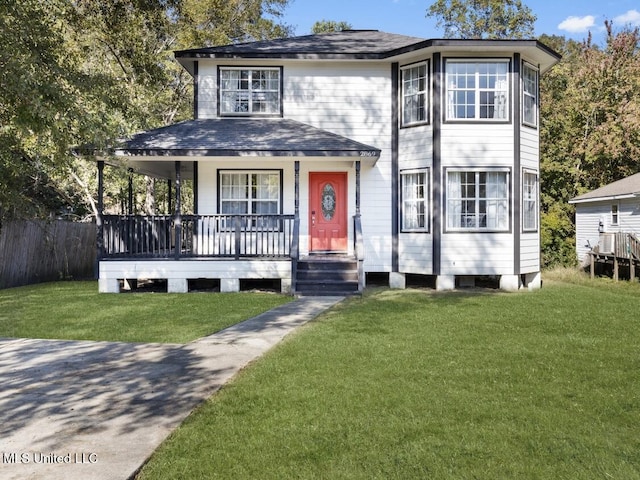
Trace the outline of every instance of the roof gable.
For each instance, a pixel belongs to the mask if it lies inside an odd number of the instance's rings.
[[[635,174],[630,176],[571,199],[568,203],[581,203],[593,201],[611,200],[618,198],[632,197],[640,194],[640,173]]]

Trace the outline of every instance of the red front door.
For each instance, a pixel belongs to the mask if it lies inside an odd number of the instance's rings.
[[[325,251],[347,251],[348,228],[347,223],[347,172],[309,172],[310,205],[309,203],[310,251],[314,252]]]

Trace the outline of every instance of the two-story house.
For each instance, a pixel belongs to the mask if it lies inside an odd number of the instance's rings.
[[[280,278],[282,291],[300,293],[361,290],[369,274],[387,276],[391,287],[405,287],[407,275],[429,275],[439,291],[472,284],[476,277],[494,277],[502,289],[535,288],[540,285],[539,183],[539,77],[559,60],[558,55],[537,40],[428,40],[364,29],[175,52],[176,60],[194,77],[194,119],[136,135],[98,159],[100,186],[105,163],[115,156],[137,172],[175,180],[176,199],[170,216],[99,216],[99,289],[104,292],[118,292],[123,281],[167,278],[169,291],[188,291],[190,279],[219,279],[221,291],[237,291],[242,279]],[[179,198],[183,179],[194,180],[194,215],[183,215]]]

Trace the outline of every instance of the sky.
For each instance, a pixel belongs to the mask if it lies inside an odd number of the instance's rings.
[[[374,29],[387,32],[423,38],[442,38],[443,30],[436,27],[436,19],[426,18],[426,11],[434,0],[291,0],[284,12],[284,23],[293,26],[295,35],[305,35],[310,33],[312,25],[320,20],[346,21],[355,29]],[[543,34],[559,35],[579,41],[587,38],[590,30],[594,43],[603,44],[605,39],[604,20],[612,20],[615,28],[627,25],[640,26],[640,2],[636,0],[523,0],[523,4],[529,7],[537,17],[535,28],[536,36]]]

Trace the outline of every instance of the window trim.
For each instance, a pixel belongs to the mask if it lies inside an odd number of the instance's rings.
[[[403,233],[430,233],[431,227],[431,206],[430,202],[431,194],[431,181],[430,168],[424,167],[426,168],[408,169],[400,171],[400,213],[399,217],[400,225],[400,231]],[[404,175],[419,174],[424,174],[424,197],[421,199],[424,204],[425,226],[416,228],[408,228],[404,226],[404,221],[405,217],[404,213],[405,209],[404,186]]]
[[[512,169],[509,167],[446,167],[444,174],[444,206],[443,210],[444,216],[444,233],[478,234],[495,233],[512,233],[512,223],[513,219],[512,204]],[[506,188],[507,196],[506,200],[507,212],[507,226],[503,229],[475,227],[449,227],[449,215],[448,210],[450,198],[449,191],[449,174],[454,172],[475,173],[506,173]],[[476,202],[480,197],[475,196]]]
[[[406,128],[430,124],[431,110],[431,84],[430,80],[431,76],[430,65],[430,60],[424,60],[400,67],[399,81],[400,117],[400,124],[401,128]],[[425,66],[425,90],[417,93],[424,95],[425,107],[425,116],[424,120],[405,122],[404,117],[405,112],[404,77],[405,71]]]
[[[444,123],[453,124],[459,123],[462,124],[508,124],[512,123],[513,101],[512,72],[512,57],[496,57],[450,57],[444,59],[444,76],[442,94],[442,114]],[[507,114],[506,118],[501,119],[483,118],[477,116],[473,118],[449,118],[448,114],[449,110],[449,105],[447,99],[449,93],[448,80],[448,65],[453,63],[473,63],[477,64],[484,63],[488,64],[495,63],[506,64],[507,68]],[[478,99],[476,102],[476,115],[479,115],[479,95],[475,95]],[[478,92],[479,86],[475,86],[475,92]]]
[[[539,228],[540,191],[539,172],[531,169],[523,168],[522,171],[522,206],[521,204],[522,212],[522,233],[533,233],[538,232]],[[534,227],[532,228],[526,226],[525,221],[525,212],[528,210],[524,207],[527,200],[525,197],[526,190],[525,188],[526,184],[525,180],[527,175],[532,175],[535,179],[534,192],[535,196],[534,201],[535,205],[534,218]]]
[[[539,69],[524,60],[522,63],[521,84],[521,99],[522,123],[523,125],[531,128],[538,129],[539,123],[539,97],[540,93],[539,86]],[[534,101],[534,123],[530,122],[525,119],[525,100],[526,96],[533,97]],[[528,94],[525,89],[525,70],[529,70],[535,73],[534,95]]]
[[[217,108],[219,117],[250,117],[271,118],[283,116],[283,87],[284,83],[283,76],[283,66],[272,67],[262,66],[247,66],[225,65],[219,65],[217,68]],[[278,98],[277,113],[243,112],[223,112],[222,107],[223,101],[222,99],[223,93],[221,76],[223,71],[267,71],[278,71]]]
[[[612,203],[611,205],[610,214],[611,226],[619,226],[620,224],[620,214],[619,203]],[[615,209],[615,214],[614,211],[614,207]]]
[[[279,180],[278,207],[278,213],[274,215],[283,215],[283,169],[217,169],[217,200],[216,211],[218,215],[236,215],[234,214],[226,214],[221,212],[223,199],[222,196],[222,174],[244,174],[248,175],[255,174],[278,174]],[[254,214],[249,212],[245,214],[236,214],[239,215],[262,215],[260,214]],[[249,198],[245,200],[248,203],[253,199]]]

